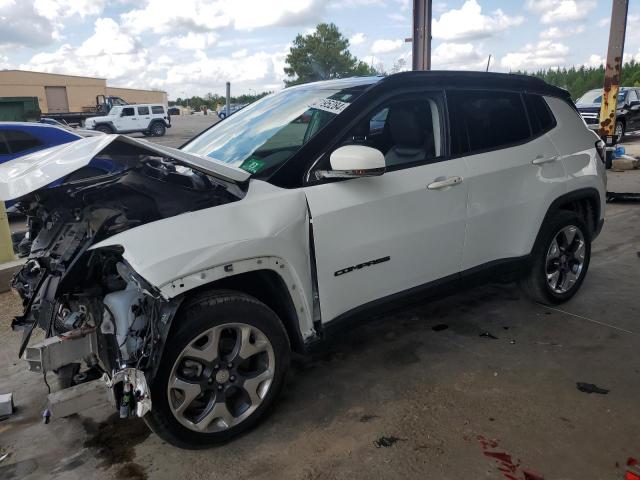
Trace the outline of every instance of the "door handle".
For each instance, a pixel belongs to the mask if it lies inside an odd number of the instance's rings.
[[[531,163],[534,165],[541,165],[554,162],[558,160],[558,156],[545,157],[542,155],[538,155]]]
[[[461,184],[463,182],[463,178],[459,176],[454,176],[441,180],[437,180],[429,184],[427,187],[430,190],[437,190],[446,188]]]

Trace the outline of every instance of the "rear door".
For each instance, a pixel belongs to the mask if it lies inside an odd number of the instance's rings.
[[[142,129],[147,129],[151,122],[151,112],[149,106],[138,106],[137,109],[137,113],[138,119],[137,124],[137,128]]]
[[[539,227],[539,215],[545,211],[551,199],[556,198],[565,192],[566,186],[564,169],[556,148],[544,132],[553,126],[548,108],[541,96],[525,96],[519,92],[478,90],[447,92],[455,137],[455,147],[460,155],[464,156],[468,168],[467,181],[469,190],[467,231],[462,266],[464,271],[500,260],[524,256],[530,252]],[[544,121],[536,117],[530,123],[526,104],[530,104],[529,109],[539,108],[542,114],[546,114]]]
[[[382,176],[323,182],[304,187],[312,218],[321,312],[324,323],[361,306],[459,272],[461,263],[466,219],[467,171],[464,159],[448,159],[445,132],[446,119],[443,92],[423,93],[395,98],[379,104],[366,113],[337,145],[360,144],[381,150],[385,155],[388,170]],[[459,179],[448,187],[437,183],[448,179]],[[320,169],[330,168],[328,162],[320,163]],[[331,151],[324,153],[327,160]]]

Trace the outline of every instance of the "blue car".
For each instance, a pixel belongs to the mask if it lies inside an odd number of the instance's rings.
[[[40,123],[14,122],[0,122],[0,164],[37,151],[78,140],[81,136],[69,130],[48,124]],[[81,178],[114,172],[117,168],[111,161],[97,157],[87,167],[74,173],[74,178]],[[15,202],[6,202],[7,212],[10,216],[17,214],[13,207]],[[65,178],[54,182],[49,186],[57,186],[70,178]]]

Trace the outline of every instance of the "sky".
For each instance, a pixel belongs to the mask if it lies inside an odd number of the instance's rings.
[[[403,40],[411,35],[412,0],[24,0],[0,0],[0,69],[20,69],[106,78],[111,86],[165,90],[171,99],[188,95],[223,94],[226,80],[232,82],[233,95],[283,89],[285,59],[295,35],[310,32],[320,22],[333,22],[350,41],[352,54],[374,66],[389,71],[403,63],[411,66],[411,45]],[[433,69],[485,70],[489,54],[492,54],[491,71],[533,70],[567,66],[600,65],[606,55],[612,0],[433,0]],[[640,2],[631,2],[624,58],[640,60],[640,29],[633,29],[640,19]]]

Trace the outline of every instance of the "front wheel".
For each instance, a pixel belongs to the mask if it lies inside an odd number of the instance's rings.
[[[110,134],[114,133],[112,128],[110,126],[106,125],[99,125],[95,127],[95,130],[106,134]]]
[[[530,269],[521,282],[524,291],[535,301],[548,305],[553,305],[565,302],[575,295],[579,289],[586,275],[589,266],[591,250],[591,233],[582,218],[572,212],[561,211],[549,220],[543,226],[532,254]]]
[[[167,442],[177,447],[193,449],[204,448],[225,442],[254,426],[267,413],[283,384],[289,362],[290,347],[285,328],[273,311],[257,300],[241,293],[228,291],[207,293],[192,300],[175,320],[178,329],[170,336],[152,387],[153,410],[144,418],[152,430]]]

